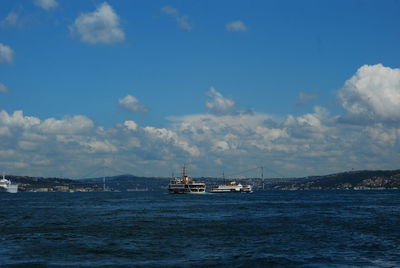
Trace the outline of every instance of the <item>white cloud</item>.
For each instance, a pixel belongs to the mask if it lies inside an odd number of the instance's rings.
[[[8,46],[1,43],[0,44],[0,63],[4,62],[7,63],[12,63],[13,61],[13,55],[14,53],[12,49]]]
[[[289,136],[286,130],[284,129],[267,127],[259,126],[257,126],[254,130],[256,134],[257,134],[264,138],[265,141],[273,141],[280,138],[286,138]]]
[[[49,9],[56,8],[58,6],[58,2],[55,0],[35,0],[34,3],[38,6],[46,10],[51,10]]]
[[[400,136],[400,129],[392,128],[388,128],[382,124],[380,122],[379,124],[370,126],[367,126],[365,130],[369,135],[371,138],[375,140],[381,144],[387,144],[393,146],[395,145],[396,140],[398,140]]]
[[[9,93],[9,90],[8,89],[4,84],[0,83],[0,92],[5,93]]]
[[[353,120],[364,121],[400,121],[400,69],[386,67],[381,64],[376,65],[364,65],[357,70],[356,74],[346,81],[344,86],[339,92],[339,96],[342,105],[353,119]]]
[[[117,147],[112,144],[107,140],[101,141],[95,139],[87,142],[81,142],[81,145],[87,148],[88,152],[92,154],[97,153],[114,153],[118,151]]]
[[[136,112],[147,112],[149,111],[148,108],[141,104],[140,105],[139,99],[131,95],[128,95],[118,100],[120,107],[129,111]]]
[[[210,87],[210,89],[207,93],[209,100],[206,101],[205,105],[208,111],[215,114],[229,114],[235,112],[236,106],[236,104],[234,100],[226,98],[223,97],[221,93],[217,91],[214,87]]]
[[[163,6],[165,7],[161,8],[161,11],[166,14],[171,15],[178,15],[179,13],[179,11],[177,9],[170,6]]]
[[[73,35],[77,35],[83,43],[96,44],[100,43],[105,44],[117,43],[123,41],[125,37],[124,31],[120,28],[119,23],[119,18],[112,8],[108,3],[104,2],[95,11],[87,13],[83,13],[78,16],[73,25],[69,25],[69,30]]]
[[[189,21],[189,17],[186,15],[181,15],[178,9],[175,8],[170,6],[163,6],[165,7],[161,8],[161,12],[165,14],[170,16],[175,19],[180,28],[184,30],[191,30],[193,27],[191,23]]]
[[[301,116],[297,117],[291,116],[293,115],[288,115],[286,119],[283,124],[284,126],[288,127],[288,130],[291,135],[296,138],[311,139],[324,139],[326,134],[329,133],[330,128],[326,127],[325,121],[329,122],[327,119],[328,114],[327,110],[321,107],[315,107],[315,112],[310,114],[305,114]]]
[[[18,14],[12,11],[12,12],[9,13],[4,19],[0,21],[0,27],[17,27],[19,25],[19,21]]]
[[[233,21],[226,24],[226,29],[231,32],[243,32],[247,31],[247,27],[243,21],[239,20],[235,21]]]
[[[66,117],[63,119],[59,120],[52,118],[47,119],[41,124],[39,128],[43,133],[50,134],[58,134],[69,135],[86,133],[94,127],[93,121],[85,116],[79,115],[71,117]]]
[[[24,140],[20,140],[18,143],[18,148],[22,150],[23,151],[34,151],[38,149],[39,144],[34,142]]]
[[[225,141],[214,141],[214,144],[212,146],[212,150],[218,152],[223,152],[229,150],[230,148],[229,144]]]
[[[0,129],[0,136],[11,136],[11,133],[8,127],[4,126],[1,126]]]
[[[148,126],[144,128],[143,127],[144,132],[154,139],[159,140],[164,145],[163,152],[167,154],[168,156],[174,148],[174,147],[178,148],[188,153],[192,156],[199,156],[200,154],[199,149],[195,146],[193,146],[189,145],[188,141],[183,138],[176,133],[174,131],[163,128],[159,128]],[[172,145],[173,147],[171,148],[167,146],[166,148],[165,145]]]
[[[200,130],[200,133],[210,132],[211,133],[215,132],[219,132],[225,129],[232,128],[244,135],[248,129],[254,129],[258,126],[266,124],[268,122],[270,122],[272,117],[268,115],[256,113],[257,114],[246,114],[228,115],[218,116],[220,115],[207,114],[189,115],[181,117],[172,117],[168,119],[180,124],[179,125],[180,131],[188,131],[195,132]]]
[[[2,110],[1,112],[0,110],[0,125],[10,126],[15,127],[20,127],[25,129],[30,128],[33,126],[39,125],[41,121],[38,118],[29,116],[24,116],[22,111],[16,111],[11,115],[6,112],[6,111]]]
[[[214,155],[210,152],[220,153],[224,153],[224,157],[230,154],[234,155],[239,154],[245,155],[250,152],[256,153],[255,148],[270,151],[270,150],[279,151],[286,150],[285,147],[287,142],[286,139],[280,147],[273,144],[275,142],[281,143],[280,139],[290,138],[284,128],[273,127],[269,126],[271,121],[271,117],[264,114],[243,114],[218,116],[209,114],[207,115],[192,115],[179,118],[175,118],[177,132],[181,133],[190,138],[191,142],[196,144],[203,149],[205,149],[206,153],[209,157]],[[215,157],[218,158],[217,154]]]
[[[130,120],[126,120],[128,121],[124,121],[123,125],[128,129],[134,131],[138,129],[138,126],[134,121]]]

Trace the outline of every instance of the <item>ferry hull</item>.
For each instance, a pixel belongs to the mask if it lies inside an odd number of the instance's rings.
[[[170,194],[204,194],[205,192],[205,188],[195,189],[185,188],[181,187],[177,188],[169,187],[168,190]]]
[[[11,184],[9,185],[5,186],[7,187],[0,187],[0,192],[7,193],[17,193],[18,191],[18,185],[16,184]]]

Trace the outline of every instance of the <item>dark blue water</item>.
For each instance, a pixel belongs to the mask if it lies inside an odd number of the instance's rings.
[[[18,266],[22,267],[37,266],[193,266],[260,267],[271,266],[294,267],[400,267],[400,191],[267,191],[244,194],[169,195],[162,192],[94,193],[24,193],[0,195],[0,266]]]

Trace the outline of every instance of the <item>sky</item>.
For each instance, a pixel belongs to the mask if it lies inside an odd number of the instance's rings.
[[[260,176],[259,167],[264,167],[264,177],[285,177],[319,175],[352,170],[400,168],[400,0],[376,1],[372,0],[238,1],[183,0],[179,1],[79,0],[1,0],[0,5],[0,170],[7,174],[77,178],[99,176],[99,169],[111,176],[123,173],[141,176],[169,176],[186,164],[190,175],[197,177],[206,176]]]

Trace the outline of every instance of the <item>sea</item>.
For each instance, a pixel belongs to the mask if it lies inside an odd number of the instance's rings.
[[[400,190],[360,191],[256,191],[250,194],[227,194],[173,195],[162,191],[130,192],[50,193],[22,193],[0,195],[0,267],[7,267],[400,267]]]

